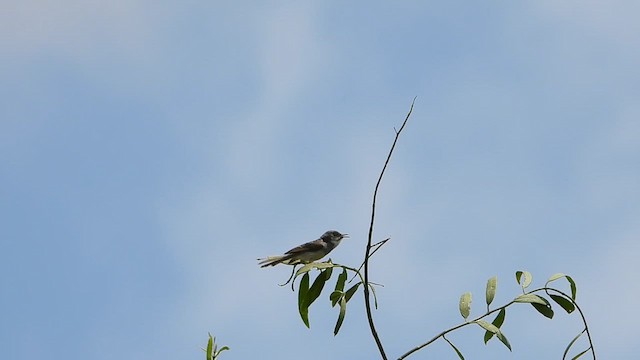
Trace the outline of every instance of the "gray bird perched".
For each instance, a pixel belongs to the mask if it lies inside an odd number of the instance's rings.
[[[281,263],[292,265],[303,263],[306,264],[321,259],[337,247],[343,238],[349,238],[348,234],[341,234],[340,232],[333,230],[325,232],[319,239],[303,244],[288,251],[283,255],[275,256],[271,256],[262,259],[258,259],[261,267],[274,266]]]

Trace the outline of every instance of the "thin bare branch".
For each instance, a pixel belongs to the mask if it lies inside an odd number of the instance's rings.
[[[376,330],[372,314],[370,300],[370,291],[368,286],[369,282],[369,276],[368,272],[369,268],[369,259],[371,254],[373,231],[375,218],[376,200],[379,187],[399,137],[402,131],[405,127],[412,112],[416,98],[414,98],[409,111],[400,129],[396,131],[394,127],[396,135],[375,187],[373,197],[371,219],[368,236],[368,240],[365,253],[364,262],[364,283],[365,281],[364,292],[365,305],[369,326],[372,334],[382,358],[382,359],[387,360],[387,358],[381,341]]]

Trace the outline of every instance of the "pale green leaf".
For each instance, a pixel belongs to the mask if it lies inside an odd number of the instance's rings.
[[[536,303],[544,305],[547,305],[548,303],[545,299],[537,295],[533,294],[524,294],[520,295],[514,299],[515,302],[524,303]]]
[[[500,332],[500,329],[494,325],[483,320],[477,320],[476,323],[487,331],[496,334]]]
[[[496,293],[497,285],[497,276],[493,276],[487,281],[486,292],[486,302],[488,307],[491,304],[494,299]]]
[[[498,328],[500,328],[504,322],[506,315],[506,309],[502,308],[496,317],[492,322],[492,324]],[[494,334],[490,331],[486,331],[485,333],[484,340],[485,344],[492,338]]]
[[[472,296],[471,292],[466,292],[460,297],[459,306],[460,313],[463,317],[465,320],[469,317],[471,308]]]
[[[549,278],[549,279],[545,285],[546,288],[550,282],[557,280],[563,277],[566,278],[570,285],[571,291],[571,296],[574,301],[575,301],[577,293],[577,288],[574,280],[568,275],[561,273],[557,273],[553,275]]]
[[[516,279],[519,285],[521,285],[523,289],[527,288],[531,283],[532,279],[532,276],[530,272],[526,271],[517,271],[516,274]]]

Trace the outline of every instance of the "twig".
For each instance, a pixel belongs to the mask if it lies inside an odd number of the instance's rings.
[[[513,300],[507,304],[489,311],[473,320],[464,322],[448,329],[443,331],[426,342],[410,350],[398,358],[398,360],[402,360],[406,358],[410,355],[434,342],[438,339],[453,331],[468,325],[475,324],[480,320],[500,310],[505,309],[515,303],[517,302]],[[573,304],[578,310],[582,317],[583,324],[585,325],[585,330],[587,334],[591,352],[594,360],[596,359],[595,353],[589,332],[585,317],[575,301],[568,295],[559,290],[554,288],[543,287],[527,292],[527,294],[532,294],[537,292],[544,291],[548,294],[549,290],[557,292],[573,303]]]
[[[573,302],[572,303],[578,311],[582,319],[584,326],[584,332],[586,332],[589,345],[589,351],[590,349],[594,360],[596,360],[596,356],[592,340],[586,319],[583,312],[574,299],[567,294],[557,289],[553,288],[546,288],[545,286],[544,290],[549,296],[549,290],[554,291],[560,294],[570,301]]]
[[[364,292],[365,306],[370,329],[383,360],[388,360],[381,341],[377,333],[374,323],[371,310],[369,285],[368,262],[372,245],[373,229],[375,217],[375,213],[377,193],[382,179],[397,142],[400,134],[404,128],[412,112],[416,97],[414,98],[409,111],[400,129],[396,131],[394,127],[396,135],[375,187],[372,204],[372,208],[371,219],[368,236],[368,240],[365,253],[364,264],[364,283],[365,281]]]
[[[386,239],[381,241],[377,243],[372,245],[371,248],[376,248],[370,253],[369,258],[370,258],[388,241],[391,239],[389,238]],[[359,266],[358,271],[359,271],[363,268],[364,264],[364,260],[363,263]],[[354,276],[349,280],[349,284],[350,283],[354,280],[356,275],[354,273]]]
[[[413,353],[427,346],[437,340],[438,338],[443,337],[447,334],[453,331],[468,325],[475,324],[475,322],[484,318],[491,314],[501,310],[515,303],[515,299],[507,304],[490,311],[475,319],[470,321],[466,321],[462,323],[443,331],[425,343],[416,347],[399,357],[398,360],[404,359]]]

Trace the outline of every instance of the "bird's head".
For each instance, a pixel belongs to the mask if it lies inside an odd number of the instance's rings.
[[[322,240],[329,243],[338,243],[344,238],[349,238],[348,234],[341,234],[340,232],[333,230],[329,230],[331,231],[326,231],[321,237]]]

